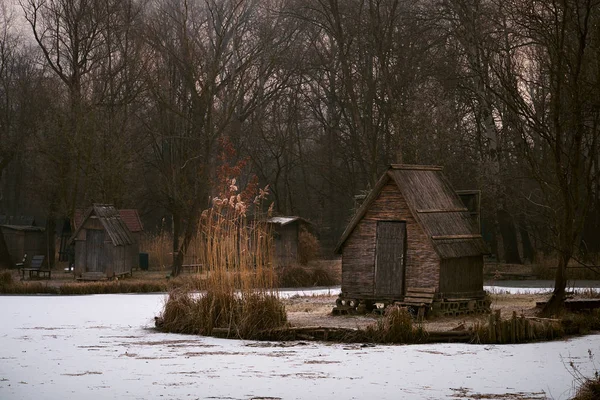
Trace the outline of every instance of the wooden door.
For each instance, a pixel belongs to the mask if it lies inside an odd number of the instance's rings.
[[[86,272],[104,272],[102,263],[104,248],[104,231],[100,230],[88,229],[86,233]]]
[[[406,223],[398,221],[381,221],[377,222],[376,241],[375,283],[375,295],[379,296],[394,297],[403,295],[404,291],[405,256],[406,252]]]

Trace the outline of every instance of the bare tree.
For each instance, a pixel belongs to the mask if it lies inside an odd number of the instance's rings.
[[[151,141],[152,153],[149,161],[157,173],[156,184],[162,204],[173,217],[173,262],[172,275],[178,275],[190,242],[196,234],[200,213],[208,204],[216,162],[216,140],[226,134],[239,136],[241,127],[250,115],[279,89],[284,81],[272,78],[275,73],[272,50],[285,41],[266,32],[260,18],[266,17],[265,10],[258,3],[232,0],[222,1],[209,0],[202,3],[169,1],[153,3],[153,16],[147,28],[152,64],[149,68],[149,87],[152,103],[151,111],[156,118],[149,118],[147,129]],[[260,39],[266,33],[265,41]]]
[[[532,176],[538,183],[537,196],[531,197],[541,209],[553,234],[553,242],[559,258],[552,297],[544,309],[545,314],[552,314],[563,306],[567,281],[567,267],[571,259],[577,255],[583,227],[594,197],[593,187],[599,173],[594,161],[599,151],[600,129],[600,110],[597,99],[599,85],[600,35],[596,25],[600,22],[600,3],[589,0],[572,0],[540,2],[530,0],[505,2],[505,10],[510,17],[506,33],[511,39],[504,51],[511,56],[496,69],[503,87],[496,94],[514,115],[513,123],[520,133],[522,154],[528,162]]]
[[[3,190],[3,174],[11,169],[11,165],[25,157],[29,139],[35,131],[38,123],[32,116],[43,112],[41,105],[44,97],[41,87],[41,73],[35,66],[35,60],[22,39],[16,32],[11,13],[3,1],[0,5],[0,212],[7,210],[3,207],[8,205],[7,197]],[[0,234],[0,266],[10,267],[15,260],[11,259],[2,234]]]

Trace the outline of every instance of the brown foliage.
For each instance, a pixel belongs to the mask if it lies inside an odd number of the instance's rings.
[[[310,268],[298,266],[281,267],[277,272],[279,287],[284,287],[288,288],[299,287],[328,286],[336,285],[338,282],[327,269],[320,267]]]
[[[315,260],[319,256],[320,250],[320,246],[318,240],[316,236],[306,230],[306,228],[302,227],[299,232],[298,237],[298,262],[302,265],[307,265],[311,261]]]

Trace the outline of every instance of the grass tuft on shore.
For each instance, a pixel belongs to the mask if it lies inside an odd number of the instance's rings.
[[[426,330],[420,325],[414,326],[413,317],[406,308],[397,306],[389,306],[386,310],[384,316],[375,324],[368,327],[364,330],[364,335],[371,341],[377,343],[418,343],[428,336]]]

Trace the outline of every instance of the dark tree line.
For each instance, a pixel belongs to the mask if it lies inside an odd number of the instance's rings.
[[[96,201],[141,209],[150,226],[167,216],[174,236],[174,274],[196,231],[199,213],[209,205],[223,142],[233,147],[237,160],[250,160],[240,181],[256,173],[262,183],[271,185],[275,209],[282,214],[299,214],[316,222],[326,248],[333,246],[355,206],[353,197],[369,189],[389,163],[441,164],[457,189],[481,189],[483,232],[495,255],[507,262],[533,261],[537,253],[553,253],[558,257],[557,298],[564,297],[566,266],[573,257],[585,264],[600,250],[596,229],[600,222],[599,166],[600,78],[600,2],[591,0],[417,0],[253,0],[20,0],[18,6],[3,5],[0,29],[0,214],[39,213],[52,222]]]

